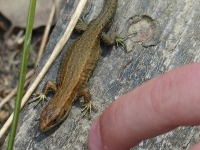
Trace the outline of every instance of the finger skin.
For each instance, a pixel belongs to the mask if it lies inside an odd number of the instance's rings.
[[[198,143],[196,144],[189,149],[191,150],[199,150],[200,148],[200,143]]]
[[[178,68],[157,77],[145,83],[128,93],[118,99],[114,102],[107,108],[96,122],[92,125],[89,135],[89,140],[88,145],[90,150],[106,149],[107,150],[127,150],[137,145],[141,141],[158,135],[169,131],[179,126],[186,125],[200,125],[200,63],[195,63],[182,67]]]

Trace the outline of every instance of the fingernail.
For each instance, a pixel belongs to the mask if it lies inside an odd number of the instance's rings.
[[[96,121],[95,122],[90,129],[88,140],[88,144],[89,150],[102,150],[101,137],[100,138],[99,125],[99,119]]]

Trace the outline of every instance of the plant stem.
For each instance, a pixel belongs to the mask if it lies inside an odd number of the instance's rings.
[[[22,96],[23,94],[25,79],[27,69],[28,57],[29,59],[30,44],[31,40],[32,32],[33,25],[35,12],[36,2],[38,0],[30,0],[28,16],[26,30],[25,39],[23,47],[23,51],[20,69],[20,73],[19,80],[18,88],[16,100],[14,111],[14,115],[12,124],[9,138],[7,150],[11,150],[13,149],[14,141],[16,133],[18,122],[20,109]]]

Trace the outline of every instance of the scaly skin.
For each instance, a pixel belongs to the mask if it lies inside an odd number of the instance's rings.
[[[66,118],[69,112],[74,101],[79,97],[84,94],[81,94],[96,65],[101,54],[100,41],[100,37],[104,28],[107,26],[112,19],[115,13],[116,9],[117,0],[106,0],[105,6],[99,16],[90,23],[87,30],[70,45],[63,58],[62,57],[61,67],[59,72],[58,79],[57,89],[54,96],[50,101],[45,107],[42,112],[40,118],[40,131],[44,132],[49,130],[58,124]]]

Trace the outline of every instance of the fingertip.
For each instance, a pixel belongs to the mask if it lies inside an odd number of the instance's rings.
[[[198,143],[196,144],[189,149],[191,150],[199,150],[200,148],[200,143]]]
[[[88,146],[90,150],[102,150],[102,146],[101,139],[99,132],[99,118],[92,126],[89,133],[88,142]]]

